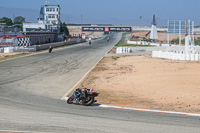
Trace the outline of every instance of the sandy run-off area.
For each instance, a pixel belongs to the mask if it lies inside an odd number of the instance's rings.
[[[177,61],[154,58],[150,56],[125,56],[121,57],[106,57],[100,61],[100,62],[78,87],[92,87],[101,94],[97,98],[99,104],[115,105],[120,106],[137,108],[146,109],[152,109],[169,111],[173,111],[195,113],[200,113],[200,62]]]

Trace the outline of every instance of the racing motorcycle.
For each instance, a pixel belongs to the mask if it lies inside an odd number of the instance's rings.
[[[107,40],[108,41],[111,39],[108,37]]]
[[[100,94],[92,89],[83,88],[79,89],[81,88],[75,90],[73,95],[68,98],[67,103],[70,104],[80,104],[86,106],[88,106],[94,103],[95,102],[97,102],[97,100],[95,100],[95,96],[96,97]],[[74,98],[75,97],[77,98]]]
[[[49,48],[49,53],[51,53],[53,49],[53,47],[51,45]]]

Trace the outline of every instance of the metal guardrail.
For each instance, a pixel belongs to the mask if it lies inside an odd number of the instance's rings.
[[[8,47],[0,48],[0,53],[4,53],[4,52],[8,53],[17,52],[32,52],[42,50],[48,49],[50,46],[54,47],[54,48],[66,45],[76,44],[79,43],[86,42],[86,40],[85,39],[77,40],[79,39],[65,42],[63,42],[52,43],[39,45],[34,45],[29,47],[25,47],[21,46],[22,47],[17,46],[13,47]]]

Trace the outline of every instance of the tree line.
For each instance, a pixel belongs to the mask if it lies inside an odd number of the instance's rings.
[[[18,16],[17,18],[16,16],[12,22],[12,19],[6,17],[0,18],[0,23],[4,23],[8,26],[10,26],[16,24],[23,24],[21,23],[25,22],[25,18],[21,16]]]

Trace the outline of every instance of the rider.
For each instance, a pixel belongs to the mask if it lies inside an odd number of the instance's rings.
[[[49,53],[51,53],[53,49],[53,47],[51,45],[49,48]]]
[[[81,94],[81,89],[79,88],[75,90],[73,94],[74,96],[73,102],[76,103],[78,102],[77,97],[78,96]]]
[[[89,39],[89,43],[91,46],[91,36]]]
[[[111,38],[107,37],[107,41],[111,40],[109,39]]]

